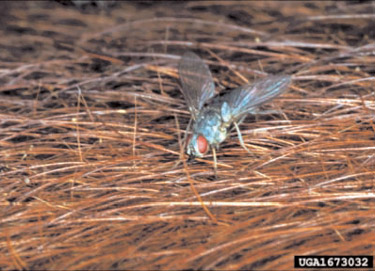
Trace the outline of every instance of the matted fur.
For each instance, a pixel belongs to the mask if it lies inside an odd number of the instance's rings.
[[[55,2],[1,2],[0,23],[0,269],[75,269],[174,270],[178,269],[263,270],[292,270],[293,256],[309,254],[328,255],[373,254],[375,241],[374,140],[375,8],[373,2],[224,2],[123,2],[110,5],[65,5]],[[253,153],[248,153],[240,146],[235,131],[218,149],[218,173],[214,175],[212,155],[186,163],[181,146],[190,116],[178,85],[177,65],[180,57],[186,50],[194,51],[208,64],[215,80],[216,92],[222,92],[268,74],[293,73],[293,82],[290,90],[262,108],[266,110],[282,110],[282,114],[250,116],[240,126],[245,144]]]

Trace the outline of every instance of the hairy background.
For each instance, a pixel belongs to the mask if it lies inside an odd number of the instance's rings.
[[[374,2],[151,2],[26,2],[1,2],[0,8],[0,269],[124,269],[145,270],[208,269],[289,270],[293,268],[294,255],[373,255],[375,240],[374,142],[375,138],[374,111],[375,107],[375,7]],[[182,145],[190,115],[179,88],[177,66],[180,56],[188,50],[195,52],[210,66],[218,94],[266,75],[284,73],[294,75],[289,91],[261,108],[281,111],[281,114],[249,116],[240,127],[250,154],[240,147],[235,131],[218,149],[218,173],[214,175],[212,153],[188,163]]]

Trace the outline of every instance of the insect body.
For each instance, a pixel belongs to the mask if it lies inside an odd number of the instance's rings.
[[[291,77],[286,75],[273,75],[257,81],[252,84],[247,84],[235,89],[220,97],[213,97],[215,88],[212,76],[207,66],[198,56],[191,52],[187,52],[182,57],[179,66],[179,74],[182,87],[182,92],[192,115],[194,122],[192,131],[192,135],[188,143],[187,152],[190,156],[197,157],[202,157],[211,147],[213,151],[215,166],[216,168],[216,154],[215,150],[226,138],[231,128],[234,127],[238,134],[241,146],[248,150],[243,141],[238,125],[243,121],[247,114],[257,112],[257,108],[264,103],[276,97],[287,89],[291,81]]]

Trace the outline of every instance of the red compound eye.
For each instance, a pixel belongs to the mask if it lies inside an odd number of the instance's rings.
[[[202,154],[206,153],[208,148],[208,144],[207,141],[205,137],[201,135],[200,134],[197,138],[198,151]]]

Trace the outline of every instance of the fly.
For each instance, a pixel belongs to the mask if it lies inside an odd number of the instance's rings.
[[[227,137],[233,126],[236,130],[240,144],[244,149],[250,152],[243,142],[242,136],[238,125],[244,120],[247,114],[255,114],[259,106],[273,99],[285,91],[291,83],[291,76],[285,75],[271,75],[256,81],[252,84],[247,84],[239,87],[220,97],[214,95],[215,87],[211,73],[207,65],[195,54],[191,52],[187,52],[182,57],[179,64],[179,75],[182,88],[182,92],[192,116],[193,122],[192,134],[187,146],[187,154],[192,157],[203,157],[211,148],[213,152],[214,164],[215,172],[217,165],[216,150],[219,146]]]

